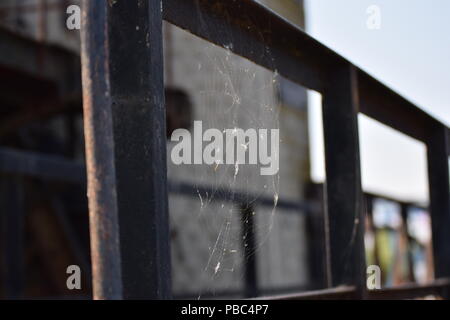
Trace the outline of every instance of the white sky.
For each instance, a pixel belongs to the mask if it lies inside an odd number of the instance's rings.
[[[307,26],[308,33],[399,93],[450,127],[450,0],[306,0]],[[363,184],[365,190],[400,198],[404,200],[427,201],[428,195],[426,165],[426,151],[424,145],[375,122],[364,116],[360,116],[360,131]],[[323,156],[323,140],[321,132],[320,96],[316,94],[312,96],[311,128],[312,150],[312,176],[314,180],[323,180],[324,175]],[[378,5],[381,10],[381,30],[370,30],[366,27],[367,15],[366,10],[371,5]]]

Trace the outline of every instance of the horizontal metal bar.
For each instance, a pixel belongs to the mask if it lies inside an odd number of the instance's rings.
[[[368,291],[368,298],[375,300],[381,299],[385,300],[407,299],[411,299],[425,297],[431,295],[435,295],[440,296],[444,295],[446,290],[450,289],[450,279],[441,279],[433,282],[429,284],[424,285],[416,284],[407,284],[398,286],[391,288],[386,288],[378,290],[372,290]]]
[[[205,186],[200,186],[189,183],[177,182],[169,181],[169,192],[171,193],[196,197],[200,194],[203,197],[213,197],[213,201],[225,201],[237,203],[240,203],[265,206],[274,206],[274,199],[267,196],[248,193],[221,187]],[[304,212],[317,209],[314,204],[298,201],[291,201],[284,199],[277,199],[277,208],[289,210],[294,210]]]
[[[424,297],[431,295],[443,295],[450,287],[450,279],[439,279],[427,285],[413,284],[407,284],[389,288],[385,288],[378,290],[371,290],[367,292],[367,298],[375,300],[380,299],[410,299]],[[357,291],[355,286],[343,286],[334,288],[299,293],[295,293],[283,295],[267,296],[259,298],[257,299],[270,300],[318,300],[351,299],[355,299]]]
[[[209,197],[213,196],[213,201],[225,201],[237,203],[250,203],[254,205],[266,206],[270,207],[274,205],[274,199],[265,195],[252,194],[244,191],[234,190],[223,187],[219,187],[203,185],[196,185],[192,183],[171,181],[169,180],[168,185],[169,193],[187,196],[196,197],[200,194],[202,196]],[[277,202],[277,209],[294,210],[306,213],[309,211],[320,210],[319,203],[313,203],[306,201],[294,201],[282,198],[279,198]],[[374,198],[385,199],[403,205],[426,209],[419,204],[412,202],[407,202],[390,197],[373,193],[368,193],[366,192],[363,194]]]
[[[436,125],[441,123],[435,119],[412,103],[383,84],[373,78],[365,72],[359,69],[358,72],[358,77],[360,104],[360,111],[370,117],[403,133],[421,141],[426,142],[429,136],[429,131]]]
[[[340,286],[340,287],[328,289],[318,290],[300,293],[296,293],[283,295],[268,296],[257,298],[263,300],[323,300],[346,299],[355,299],[357,291],[356,287],[352,286]]]
[[[42,154],[25,151],[20,151],[7,148],[0,148],[0,173],[30,176],[45,179],[58,180],[67,182],[85,184],[86,182],[86,178],[85,167],[81,164],[66,159],[62,157]]]
[[[163,14],[165,20],[211,42],[228,49],[270,70],[275,71],[292,80],[317,91],[321,91],[324,86],[325,66],[340,61],[345,61],[341,57],[304,33],[297,27],[260,4],[254,1],[245,0],[235,1],[209,0],[164,0],[163,5]]]
[[[262,293],[261,296],[274,296],[282,294],[284,295],[292,293],[305,292],[309,292],[316,289],[311,286],[307,285],[295,285],[293,286],[268,287],[259,288],[259,292]],[[222,290],[218,289],[207,291],[201,293],[201,300],[226,299],[239,299],[245,297],[243,289],[226,289]],[[192,291],[178,291],[174,293],[174,300],[189,300],[198,299],[199,295],[199,292]],[[259,299],[257,296],[251,299]]]
[[[308,35],[297,26],[289,22],[264,6],[252,0],[229,1],[215,0],[164,0],[163,5],[163,14],[165,20],[215,44],[227,49],[310,89],[323,92],[329,80],[330,71],[340,65],[351,65],[350,62]],[[371,117],[412,137],[423,141],[427,139],[429,128],[439,122],[416,106],[392,90],[355,66],[359,83],[360,111]]]

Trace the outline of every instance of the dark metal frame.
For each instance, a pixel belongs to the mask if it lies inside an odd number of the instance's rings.
[[[153,298],[162,299],[170,297],[170,264],[167,209],[166,154],[162,43],[161,25],[163,19],[211,42],[230,50],[299,84],[323,94],[325,146],[327,180],[326,189],[326,224],[327,290],[279,298],[337,298],[408,297],[448,290],[450,274],[450,249],[448,232],[450,228],[449,167],[449,129],[405,99],[267,8],[251,0],[230,1],[218,0],[85,1],[83,9],[82,56],[84,107],[91,234],[94,297],[101,299],[134,298]],[[365,266],[363,236],[363,214],[357,116],[360,112],[427,144],[428,165],[436,283],[426,287],[419,286],[372,292],[365,291]]]

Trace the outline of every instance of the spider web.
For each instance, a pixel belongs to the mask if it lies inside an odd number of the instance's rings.
[[[168,170],[169,180],[177,184],[189,185],[193,191],[191,195],[171,194],[169,200],[171,226],[174,231],[172,239],[172,258],[174,291],[187,295],[195,293],[198,298],[214,296],[234,296],[244,290],[244,280],[245,262],[251,256],[257,254],[271,235],[275,218],[279,211],[278,206],[280,182],[280,173],[266,177],[260,174],[261,165],[238,164],[190,165],[174,165],[171,161],[171,150],[177,142],[169,142],[168,151]],[[233,54],[231,44],[224,49],[209,43],[170,25],[172,29],[172,43],[177,44],[170,62],[174,74],[172,86],[184,89],[190,96],[193,107],[193,121],[202,121],[203,131],[213,128],[223,131],[227,129],[268,129],[280,129],[280,104],[278,94],[279,77],[277,73],[266,70],[245,59]],[[251,210],[254,222],[253,230],[256,239],[254,248],[246,248],[248,244],[243,228],[243,210]],[[271,55],[267,49],[260,54]]]

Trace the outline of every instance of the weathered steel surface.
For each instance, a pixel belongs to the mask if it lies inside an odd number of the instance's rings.
[[[120,228],[124,298],[136,298],[165,299],[171,297],[171,272],[170,261],[166,155],[166,120],[164,100],[164,92],[162,42],[162,23],[161,0],[148,1],[116,1],[110,6],[108,31],[109,35],[110,82],[112,102],[116,180]]]
[[[323,89],[326,66],[343,59],[333,52],[303,32],[297,27],[279,16],[269,9],[254,1],[249,0],[235,1],[207,0],[164,0],[163,5],[163,12],[165,20],[211,42],[221,46],[262,66],[277,72],[290,79],[312,89],[320,91]]]
[[[93,294],[94,299],[119,299],[123,297],[118,211],[117,206],[117,194],[115,177],[114,150],[112,123],[111,96],[109,74],[108,56],[109,47],[106,34],[108,5],[106,1],[94,1],[84,0],[83,5],[82,56],[83,98],[85,139],[89,205]]]
[[[86,143],[91,214],[94,291],[98,298],[122,298],[150,299],[169,298],[171,294],[169,232],[167,206],[166,133],[163,74],[161,2],[157,0],[145,1],[116,1],[102,2],[84,1],[83,54],[83,70],[86,128]]]

